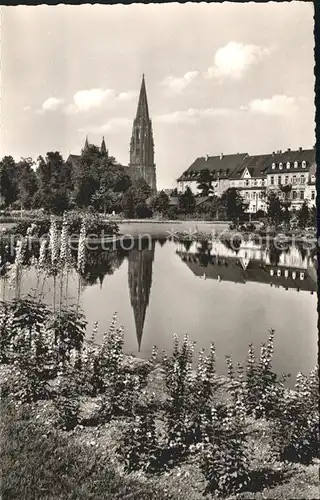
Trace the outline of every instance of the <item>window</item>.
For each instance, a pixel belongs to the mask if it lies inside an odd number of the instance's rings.
[[[304,273],[302,272],[300,272],[300,280],[304,280]]]
[[[294,168],[297,168],[298,167],[298,163],[296,160],[294,163]]]
[[[306,168],[306,161],[302,161],[302,168]]]
[[[295,279],[296,279],[296,271],[292,271],[292,278]]]
[[[292,194],[292,198],[294,201],[297,197],[297,191],[293,191]]]
[[[302,189],[300,192],[300,199],[303,200],[304,200],[304,192]]]
[[[289,177],[287,174],[285,177],[285,184],[287,185],[289,182]]]
[[[251,193],[247,192],[245,194],[246,199],[250,199],[250,194]]]
[[[296,184],[297,178],[297,176],[295,175],[293,175],[293,184]]]
[[[314,200],[315,198],[315,191],[312,191],[311,194],[311,199]]]
[[[278,185],[281,185],[281,176],[278,176]]]
[[[311,182],[315,182],[315,175],[311,175]]]
[[[273,184],[274,186],[274,176],[271,176],[270,182],[272,186]]]
[[[245,185],[248,186],[249,186],[249,182],[248,178],[245,182]]]
[[[272,163],[272,169],[275,169],[275,163]]]
[[[288,278],[289,274],[289,271],[287,270],[284,271],[285,278]]]
[[[281,271],[279,268],[277,271],[277,276],[280,277],[281,275]]]
[[[283,167],[283,163],[281,161],[279,164],[279,168],[281,171]]]
[[[257,186],[258,185],[258,181],[256,178],[254,181],[254,185]]]
[[[290,162],[287,162],[286,167],[288,169],[290,169]]]
[[[303,184],[305,183],[305,177],[302,173],[300,177],[300,183]]]

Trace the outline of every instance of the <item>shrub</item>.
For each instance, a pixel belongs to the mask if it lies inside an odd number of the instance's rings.
[[[156,498],[160,500],[178,500],[178,497],[166,492],[163,487],[153,485],[132,477],[121,477],[112,463],[112,458],[108,453],[100,454],[95,447],[73,443],[69,437],[65,437],[58,431],[38,425],[31,414],[24,412],[2,408],[1,431],[2,429],[2,444],[0,452],[0,457],[2,469],[2,479],[1,490],[3,498],[16,498],[20,500],[81,500],[95,499],[114,500],[152,500]]]

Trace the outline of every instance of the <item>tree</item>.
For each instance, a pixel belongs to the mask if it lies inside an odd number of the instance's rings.
[[[197,186],[197,188],[202,196],[208,196],[214,192],[214,190],[212,184],[212,173],[208,170],[210,169],[202,169],[199,174]]]
[[[34,161],[30,158],[21,158],[21,160],[17,166],[19,174],[19,180],[18,184],[19,198],[21,205],[24,209],[28,209],[32,207],[32,201],[33,197],[37,191],[38,187],[37,178],[36,174],[33,169]]]
[[[280,199],[276,193],[271,192],[268,196],[267,201],[267,216],[271,222],[272,223],[276,225],[280,223],[282,221],[283,213],[283,208]]]
[[[33,202],[34,206],[44,208],[46,211],[59,214],[69,208],[70,182],[70,173],[60,153],[58,152],[48,152],[44,159],[41,155],[38,159],[38,167],[36,171],[38,182],[38,189],[33,198]]]
[[[133,192],[129,189],[123,196],[122,198],[121,205],[122,210],[125,217],[132,218],[135,216],[135,200]]]
[[[220,199],[220,209],[224,210],[227,218],[230,220],[237,220],[244,215],[247,205],[243,200],[243,199],[239,192],[236,188],[228,188],[222,195]]]
[[[298,218],[298,223],[300,228],[304,229],[307,225],[310,217],[310,210],[306,201],[305,200],[297,214]]]
[[[180,210],[186,213],[191,213],[193,212],[195,208],[196,202],[195,198],[190,188],[188,186],[185,191],[178,196],[178,202]]]
[[[5,156],[0,163],[0,195],[6,207],[10,206],[13,202],[17,200],[18,196],[18,172],[15,161],[12,156]]]
[[[153,210],[162,214],[163,214],[168,211],[169,205],[169,198],[167,194],[163,191],[161,191],[161,192],[154,196],[152,200],[151,201],[151,206]]]

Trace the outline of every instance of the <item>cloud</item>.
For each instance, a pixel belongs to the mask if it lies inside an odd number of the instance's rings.
[[[50,97],[44,101],[41,108],[43,112],[48,111],[56,111],[63,103],[64,102],[63,99],[54,97]]]
[[[273,49],[269,47],[262,47],[255,45],[245,44],[231,41],[226,45],[218,49],[215,54],[214,62],[214,66],[210,67],[204,75],[208,78],[216,78],[220,80],[229,79],[241,79],[252,65],[258,64],[272,53]]]
[[[186,73],[181,77],[177,77],[170,75],[165,78],[161,83],[161,85],[165,87],[169,90],[174,92],[178,92],[178,93],[182,91],[189,86],[192,81],[199,75],[198,71],[190,71]]]
[[[66,114],[75,114],[79,112],[85,112],[94,109],[96,109],[107,104],[113,104],[119,101],[125,102],[134,99],[137,95],[137,91],[118,92],[113,89],[107,89],[96,88],[88,90],[83,90],[76,92],[73,96],[73,103],[68,105],[65,109]]]
[[[172,112],[167,114],[157,115],[154,118],[154,122],[170,124],[188,123],[191,124],[195,123],[201,119],[210,118],[208,119],[216,118],[224,116],[230,116],[233,112],[233,110],[225,108],[211,108],[201,109],[189,108],[188,110],[184,110]]]
[[[31,108],[32,107],[28,105],[23,107],[23,111],[25,111],[25,112],[30,110]]]
[[[268,99],[256,99],[249,102],[248,106],[242,106],[241,109],[248,110],[252,112],[257,113],[268,115],[283,116],[290,116],[298,110],[298,106],[295,98],[284,95],[275,95]]]
[[[127,127],[132,124],[132,119],[117,117],[112,118],[105,123],[101,125],[97,125],[89,126],[85,128],[78,129],[79,132],[84,133],[90,133],[97,134],[106,133],[111,134],[120,132],[122,129]]]

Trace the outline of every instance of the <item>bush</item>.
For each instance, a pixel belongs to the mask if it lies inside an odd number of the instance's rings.
[[[3,498],[25,500],[83,500],[94,499],[115,500],[152,500],[156,498],[160,500],[178,500],[178,498],[166,492],[163,488],[152,485],[131,477],[122,477],[115,469],[108,453],[100,454],[95,447],[74,443],[57,431],[37,425],[31,414],[2,407],[2,444],[0,452],[2,471],[2,479],[1,490]]]

